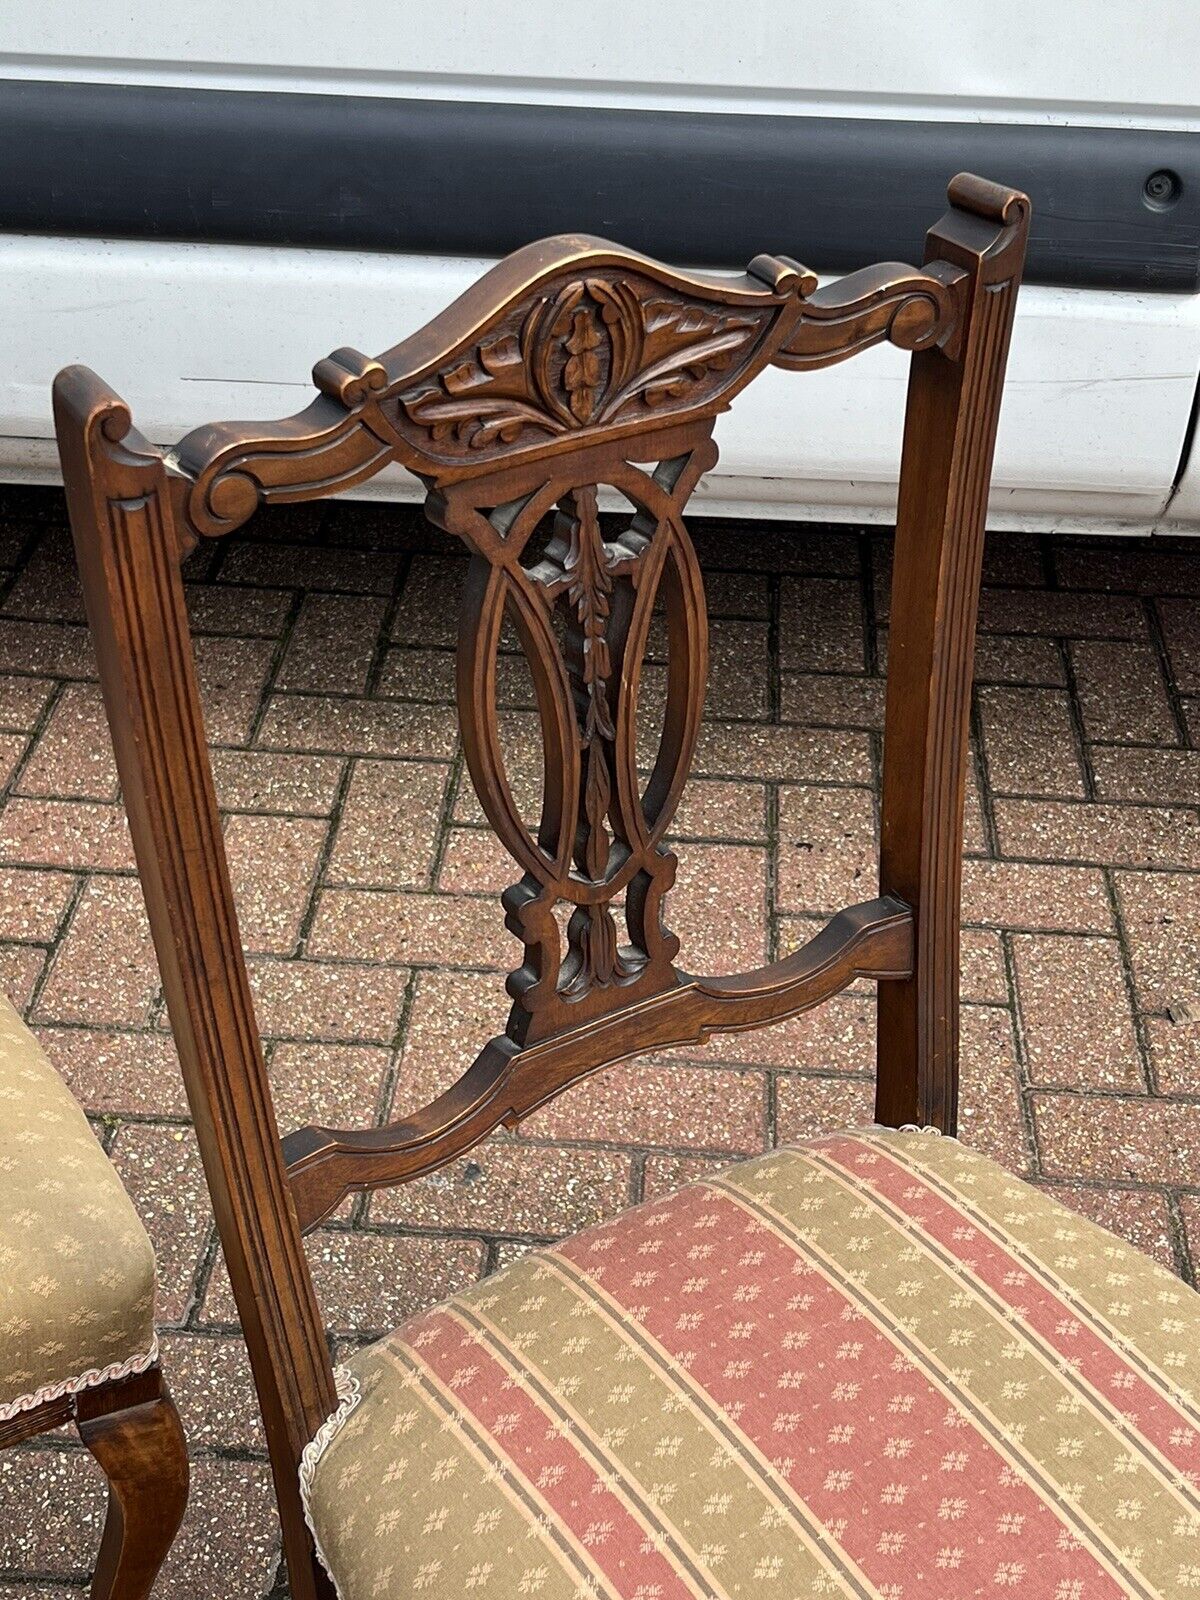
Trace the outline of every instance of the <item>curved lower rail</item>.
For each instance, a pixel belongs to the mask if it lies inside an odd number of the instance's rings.
[[[405,1120],[372,1130],[334,1130],[308,1125],[283,1139],[283,1153],[301,1227],[307,1231],[329,1215],[348,1194],[406,1182],[449,1162],[501,1125],[513,1126],[573,1083],[604,1067],[647,1051],[705,1042],[712,1033],[741,1031],[784,1020],[817,1005],[859,978],[900,979],[911,977],[914,939],[912,910],[898,898],[885,897],[841,910],[814,937],[785,959],[745,973],[709,979],[680,974],[674,986],[524,1048],[505,1035],[490,1040],[462,1078],[435,1100]]]

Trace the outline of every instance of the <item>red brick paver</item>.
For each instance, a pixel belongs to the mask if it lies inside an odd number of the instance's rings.
[[[1200,556],[1195,545],[997,535],[988,544],[979,646],[964,881],[964,1137],[1193,1280],[1200,1261],[1200,1024],[1171,1021],[1169,1007],[1200,995]],[[504,1016],[500,971],[515,955],[496,900],[512,869],[485,827],[457,746],[452,699],[461,556],[406,508],[335,506],[274,513],[231,543],[197,551],[187,574],[219,794],[280,1122],[371,1123],[413,1108],[451,1082]],[[283,1594],[260,1427],[153,965],[58,494],[6,491],[0,501],[0,975],[96,1124],[157,1242],[164,1355],[197,1459],[192,1509],[160,1591],[165,1600]],[[889,539],[875,531],[697,524],[713,619],[713,678],[694,780],[675,820],[682,864],[669,916],[695,969],[728,970],[794,949],[841,900],[871,894],[887,644]],[[378,1331],[540,1241],[575,1230],[742,1154],[870,1115],[874,1028],[870,993],[861,985],[816,1013],[777,1028],[614,1068],[410,1189],[348,1203],[311,1241],[311,1260],[336,1346]],[[102,1517],[102,1487],[87,1455],[58,1435],[0,1455],[0,1598],[80,1596]],[[499,690],[514,796],[527,815],[535,813],[541,765],[528,675],[515,656],[504,661]],[[662,687],[662,636],[654,635],[648,684]]]

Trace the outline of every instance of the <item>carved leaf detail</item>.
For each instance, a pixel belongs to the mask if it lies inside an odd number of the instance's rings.
[[[552,296],[543,296],[526,312],[518,332],[504,332],[417,389],[399,397],[408,420],[427,430],[434,443],[454,441],[474,451],[516,442],[527,428],[553,436],[617,420],[631,406],[644,405],[649,411],[690,399],[713,373],[724,372],[753,348],[764,326],[762,315],[702,306],[650,291],[650,286],[630,279],[591,277],[570,282]]]
[[[638,968],[623,959],[618,946],[616,926],[608,905],[588,905],[577,909],[571,916],[568,926],[569,953],[561,993],[566,999],[576,999],[597,987],[619,982],[633,976]]]
[[[621,402],[638,395],[652,408],[681,397],[711,371],[727,371],[738,354],[754,341],[759,330],[757,319],[715,314],[702,308],[659,299],[644,306],[646,366],[634,378]]]

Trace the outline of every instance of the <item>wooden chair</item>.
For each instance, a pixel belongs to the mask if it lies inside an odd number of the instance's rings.
[[[5,998],[0,1001],[0,1449],[71,1422],[108,1477],[108,1512],[91,1590],[92,1600],[145,1600],[182,1519],[187,1497],[188,1465],[184,1435],[158,1363],[154,1321],[154,1258],[149,1240],[119,1179],[61,1078]]]
[[[920,268],[887,263],[825,286],[791,260],[760,255],[738,279],[681,273],[594,238],[562,237],[531,245],[497,266],[429,326],[376,360],[342,348],[314,368],[318,398],[279,424],[215,424],[162,452],[134,431],[127,406],[87,369],[67,369],[54,389],[58,435],[91,627],[170,1013],[269,1438],[293,1596],[340,1595],[731,1595],[774,1583],[780,1595],[957,1596],[1006,1588],[1073,1599],[1177,1593],[1181,1544],[1195,1563],[1200,1459],[1191,1381],[1200,1343],[1195,1297],[1152,1263],[934,1131],[956,1126],[960,846],[974,624],[991,457],[1029,213],[1024,195],[960,175]],[[436,1101],[386,1128],[277,1132],[247,981],[199,709],[179,565],[198,540],[226,536],[265,504],[311,499],[357,485],[393,461],[422,478],[431,522],[469,547],[456,668],[461,735],[480,804],[518,867],[503,910],[524,957],[508,980],[508,1024]],[[664,844],[696,744],[707,667],[704,588],[681,512],[715,455],[714,420],[764,366],[816,369],[887,340],[912,353],[895,552],[878,898],[843,911],[796,953],[757,971],[701,978],[683,968],[663,914],[677,859]],[[778,1151],[514,1264],[333,1371],[301,1239],[348,1195],[426,1174],[600,1067],[631,1056],[795,1016],[861,977],[878,981],[878,1127]],[[530,663],[544,743],[543,805],[535,832],[525,825],[507,779],[496,723],[496,663],[506,618]],[[663,735],[644,785],[635,752],[639,684],[655,597],[665,608],[669,658]],[[603,534],[596,486],[614,488],[634,508],[621,533]],[[625,941],[611,911],[622,894]]]

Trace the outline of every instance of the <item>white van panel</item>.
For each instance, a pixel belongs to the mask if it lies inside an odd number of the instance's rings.
[[[490,265],[484,260],[0,235],[0,300],[23,311],[9,326],[0,407],[0,476],[51,482],[57,475],[49,408],[49,384],[57,368],[78,360],[93,367],[132,403],[137,426],[153,441],[168,445],[199,423],[222,418],[276,418],[301,408],[313,394],[308,375],[314,359],[342,344],[376,354],[414,331]],[[1021,293],[998,449],[991,516],[997,526],[1151,528],[1170,496],[1200,362],[1200,296],[1147,295],[1028,286]],[[701,490],[695,509],[878,521],[892,516],[907,360],[900,351],[881,347],[845,364],[810,374],[764,373],[717,424],[722,462]],[[372,492],[409,498],[418,486],[398,473],[374,481]]]
[[[296,0],[284,7],[245,0],[212,0],[202,9],[181,0],[132,0],[123,6],[81,5],[78,0],[42,0],[34,7],[5,6],[0,35],[3,73],[213,86],[508,99],[864,115],[1126,123],[1140,127],[1197,125],[1196,69],[1200,58],[1200,6],[1167,0],[1010,0],[1004,5],[926,0],[813,9],[765,0],[701,7],[683,0],[609,0],[602,13],[582,0],[522,0],[519,6],[461,0],[453,5],[362,6],[357,0]]]

